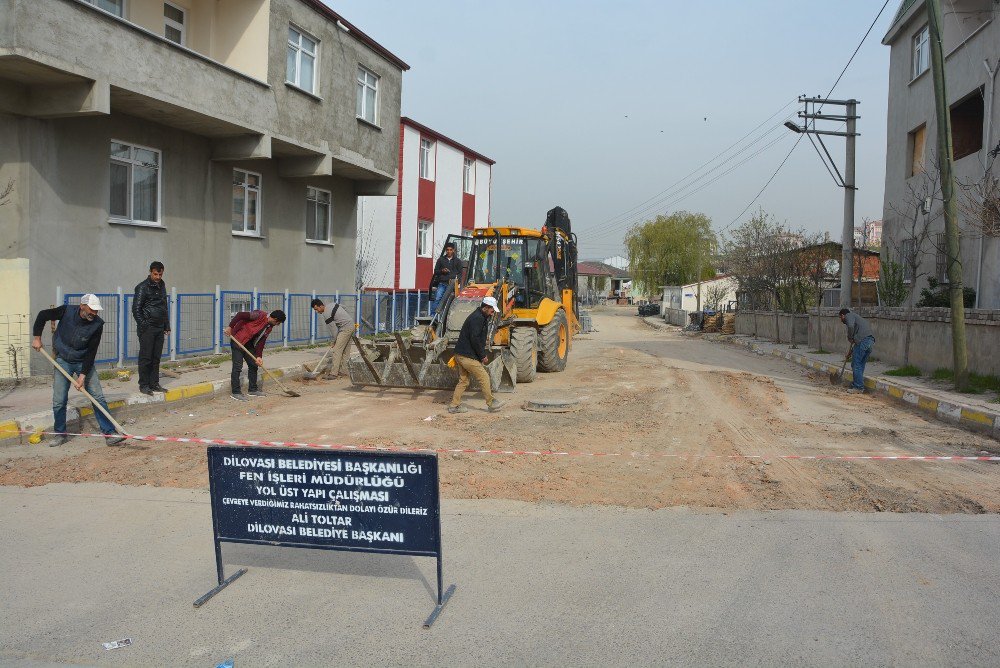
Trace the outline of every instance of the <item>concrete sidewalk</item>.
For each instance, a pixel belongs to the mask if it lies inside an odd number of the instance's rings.
[[[908,404],[918,410],[959,426],[988,434],[1000,440],[1000,403],[990,400],[990,395],[977,395],[954,392],[938,385],[934,381],[923,378],[899,377],[883,375],[893,367],[876,361],[870,361],[866,366],[865,385],[869,392],[881,394]],[[760,355],[770,355],[783,358],[826,375],[840,371],[845,359],[840,354],[820,354],[811,352],[805,347],[793,347],[789,344],[779,344],[769,340],[740,335],[707,334],[699,332],[682,332],[686,335],[703,337],[707,340],[743,346]],[[679,329],[655,317],[645,318],[647,323],[659,329]],[[849,361],[844,372],[844,383],[854,380]],[[878,347],[877,342],[872,356],[877,359]]]
[[[134,373],[129,381],[124,382],[114,379],[101,381],[105,396],[113,415],[118,416],[194,399],[211,398],[219,394],[230,392],[231,362],[227,360],[211,368],[181,373],[176,379],[161,374],[161,383],[168,391],[164,393],[155,393],[151,396],[140,393],[138,387],[138,376]],[[50,430],[53,422],[51,382],[20,387],[0,398],[0,444],[10,440],[26,442],[28,437],[25,432]],[[302,363],[316,364],[326,347],[295,350],[265,350],[264,362],[270,372],[279,377],[295,378],[303,373]],[[66,422],[70,429],[82,419],[94,415],[90,403],[81,393],[71,390]],[[260,371],[259,378],[266,391],[281,391]]]

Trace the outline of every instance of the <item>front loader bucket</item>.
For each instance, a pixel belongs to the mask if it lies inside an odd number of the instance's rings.
[[[358,386],[371,386],[391,388],[452,390],[457,384],[459,377],[458,368],[447,365],[454,355],[453,349],[444,338],[428,344],[422,342],[405,340],[397,333],[394,340],[365,341],[355,338],[355,343],[358,353],[349,358],[348,367],[352,383]],[[490,354],[492,358],[486,366],[493,390],[497,392],[512,392],[516,383],[516,367],[512,358],[505,349],[497,349]]]

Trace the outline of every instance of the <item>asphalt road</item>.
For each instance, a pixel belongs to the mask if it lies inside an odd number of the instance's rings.
[[[234,656],[237,666],[340,665],[875,665],[994,666],[1000,664],[1000,575],[995,568],[1000,550],[1000,516],[848,513],[799,511],[725,513],[677,508],[655,511],[537,505],[499,501],[445,501],[443,520],[446,582],[459,585],[455,596],[431,631],[420,628],[433,603],[433,560],[243,546],[224,547],[227,564],[249,566],[249,573],[200,610],[190,604],[215,581],[207,491],[90,484],[60,484],[34,488],[0,487],[0,518],[5,544],[0,556],[0,582],[5,600],[0,612],[0,663],[7,665],[212,665]],[[106,652],[101,642],[131,637],[133,646]]]

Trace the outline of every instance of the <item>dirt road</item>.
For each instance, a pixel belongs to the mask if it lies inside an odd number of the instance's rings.
[[[449,393],[352,388],[347,381],[298,383],[301,399],[273,396],[248,405],[224,398],[147,418],[131,427],[137,433],[381,445],[620,453],[616,457],[442,455],[442,495],[453,498],[490,498],[657,508],[679,505],[728,509],[808,509],[957,513],[1000,512],[1000,469],[996,464],[886,461],[801,461],[782,459],[775,455],[862,454],[977,454],[998,449],[997,442],[935,422],[879,398],[847,395],[790,363],[648,327],[629,310],[609,309],[595,313],[597,332],[577,339],[564,374],[540,374],[536,383],[519,386],[502,414],[485,413],[479,395],[470,396],[470,413],[453,417],[444,411]],[[144,442],[115,450],[79,437],[63,448],[14,447],[0,453],[0,485],[28,485],[81,481],[177,487],[207,487],[204,446]],[[540,398],[576,398],[584,405],[582,411],[563,415],[521,411],[522,401]]]

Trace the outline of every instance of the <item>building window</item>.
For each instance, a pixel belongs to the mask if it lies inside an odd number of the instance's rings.
[[[432,257],[432,227],[433,223],[428,221],[418,221],[417,248],[417,253],[419,257]]]
[[[434,166],[433,162],[434,156],[434,141],[427,139],[421,139],[420,143],[419,162],[419,177],[428,180],[434,180]]]
[[[925,169],[926,124],[921,126],[908,134],[909,162],[908,176],[914,176],[923,173]]]
[[[475,190],[475,163],[473,159],[467,157],[464,159],[463,172],[463,192],[470,194],[474,194]]]
[[[159,225],[160,175],[161,154],[158,150],[120,142],[112,140],[110,155],[110,187],[109,210],[111,218],[124,222]]]
[[[166,1],[163,8],[164,16],[164,36],[169,40],[183,46],[186,46],[186,11],[179,7]]]
[[[983,141],[984,113],[983,89],[978,89],[962,101],[952,106],[950,112],[952,128],[953,156],[955,160],[977,153],[982,149]]]
[[[904,282],[911,283],[914,279],[915,239],[906,239],[902,241],[900,259],[903,266]]]
[[[291,25],[288,31],[286,74],[286,82],[313,94],[315,90],[315,64],[318,47],[318,41]]]
[[[106,12],[110,13],[121,18],[124,18],[124,0],[84,0],[87,2]]]
[[[306,237],[307,241],[330,243],[331,219],[331,192],[307,186],[306,221]]]
[[[928,26],[924,26],[916,34],[913,38],[912,71],[912,80],[929,69],[930,62],[929,45],[929,30]]]
[[[935,276],[940,284],[948,284],[949,280],[947,271],[948,265],[947,260],[948,256],[947,249],[947,235],[942,233],[936,235],[936,257]]]
[[[357,76],[356,116],[376,126],[378,121],[377,111],[378,101],[378,85],[379,77],[365,68],[359,66]]]
[[[260,222],[261,176],[255,173],[235,168],[233,180],[233,195],[232,228],[233,233],[244,235],[260,236]]]

